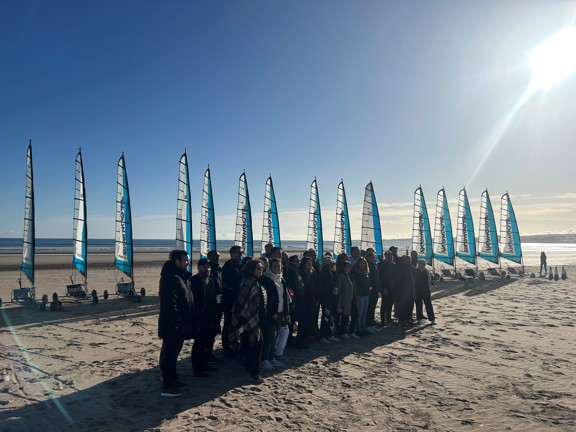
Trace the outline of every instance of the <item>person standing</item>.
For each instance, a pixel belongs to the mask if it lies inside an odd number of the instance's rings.
[[[542,251],[540,255],[540,269],[539,274],[540,276],[544,275],[544,277],[547,273],[547,257],[544,251]],[[542,271],[542,270],[544,270],[543,274]]]
[[[367,330],[373,332],[379,331],[379,329],[376,325],[375,316],[375,312],[380,295],[381,287],[378,268],[376,261],[376,254],[371,251],[367,251],[366,258],[368,265],[370,284],[370,293],[366,321]],[[383,306],[381,303],[381,310]]]
[[[396,276],[395,281],[397,289],[397,296],[396,300],[398,320],[400,324],[406,325],[412,323],[412,314],[414,303],[414,273],[415,269],[411,264],[411,259],[409,255],[404,255],[397,263],[395,275]]]
[[[395,267],[396,265],[393,260],[393,254],[391,250],[387,250],[384,255],[384,259],[379,264],[379,276],[382,300],[380,313],[381,317],[381,324],[383,325],[392,323],[392,311],[396,297],[395,278]]]
[[[309,349],[308,345],[306,344],[307,328],[306,315],[307,311],[306,304],[306,298],[304,284],[299,270],[300,260],[297,255],[294,255],[289,258],[289,264],[284,272],[284,276],[288,288],[294,292],[294,306],[292,320],[298,323],[297,333],[292,343],[292,347],[300,349]]]
[[[322,311],[320,330],[321,342],[327,344],[340,342],[340,340],[333,335],[335,328],[337,315],[337,311],[339,306],[339,292],[336,273],[336,263],[332,258],[328,257],[322,260],[322,268],[319,275],[319,294]]]
[[[417,321],[424,320],[423,313],[422,302],[425,305],[428,319],[432,324],[435,324],[435,317],[432,304],[430,288],[432,275],[426,268],[426,260],[419,260],[417,266],[417,272],[415,280],[415,300]]]
[[[176,397],[182,395],[187,386],[178,380],[176,368],[178,357],[182,349],[184,341],[192,338],[192,330],[195,325],[193,310],[193,296],[188,284],[191,275],[188,271],[189,259],[188,253],[183,250],[172,250],[169,256],[169,260],[165,262],[162,268],[159,284],[159,291],[160,309],[158,321],[158,335],[162,340],[159,364],[163,380],[162,397]]]
[[[242,247],[235,245],[229,249],[230,258],[224,265],[222,268],[222,281],[223,287],[222,302],[222,306],[224,318],[224,322],[222,332],[222,342],[224,355],[233,356],[234,354],[231,349],[228,337],[228,334],[230,330],[232,309],[234,304],[237,291],[239,275],[240,273],[240,265],[242,257]]]
[[[263,270],[262,263],[258,260],[252,260],[247,262],[243,270],[244,278],[243,278],[233,307],[232,314],[231,330],[228,335],[231,344],[236,344],[241,343],[245,354],[245,366],[250,375],[251,380],[259,385],[263,380],[260,374],[260,359],[262,348],[262,326],[265,324],[267,304],[267,294],[265,289],[259,283]]]
[[[217,315],[218,313],[217,322],[217,333],[222,334],[222,330],[221,325],[223,313],[222,300],[223,289],[222,276],[222,269],[219,264],[220,254],[215,250],[210,250],[207,254],[207,258],[210,264],[210,276],[214,284],[217,306]]]
[[[338,273],[337,282],[339,297],[339,304],[338,311],[339,315],[337,329],[337,335],[341,336],[346,339],[359,338],[354,332],[355,325],[351,324],[350,320],[356,318],[357,314],[352,315],[354,304],[355,306],[355,289],[354,282],[351,275],[352,270],[352,266],[348,260],[344,265],[341,273]]]
[[[198,273],[190,278],[190,285],[194,299],[194,308],[196,319],[195,321],[196,325],[193,331],[194,341],[191,357],[194,377],[205,378],[209,376],[204,372],[211,372],[217,370],[208,365],[207,361],[220,361],[213,354],[213,348],[215,339],[217,332],[218,318],[216,294],[213,281],[210,276],[210,263],[206,258],[202,258],[197,263]]]
[[[374,333],[371,331],[367,331],[366,322],[370,292],[370,281],[368,264],[364,257],[358,258],[353,266],[352,276],[356,290],[357,321],[356,322],[355,333],[359,335],[365,335],[369,333]]]

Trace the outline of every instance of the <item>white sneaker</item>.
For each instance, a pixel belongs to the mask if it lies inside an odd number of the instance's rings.
[[[330,342],[336,342],[334,343],[340,342],[340,338],[339,340],[338,338],[334,336],[330,336],[327,340]]]
[[[344,334],[341,336],[345,339],[351,339],[351,335],[349,334]]]
[[[286,365],[285,364],[275,359],[274,359],[270,361],[269,360],[270,365],[274,367],[275,368],[282,368]]]
[[[355,339],[359,339],[360,337],[354,333],[352,333],[351,335],[350,333],[350,338]]]
[[[274,368],[271,363],[267,360],[263,361],[262,361],[260,365],[261,369],[265,371],[272,371]]]

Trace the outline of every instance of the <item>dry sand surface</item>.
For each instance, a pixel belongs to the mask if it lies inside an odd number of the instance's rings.
[[[138,258],[137,281],[148,293],[141,303],[113,296],[94,305],[86,301],[64,300],[65,312],[40,312],[32,307],[6,304],[19,271],[10,268],[10,258],[0,262],[0,295],[5,302],[0,312],[0,431],[73,431],[290,430],[366,430],[415,431],[420,430],[575,431],[576,423],[575,266],[568,267],[569,280],[556,282],[538,278],[491,279],[467,285],[459,281],[445,281],[432,287],[438,325],[421,325],[409,328],[389,327],[374,335],[327,346],[312,340],[309,350],[287,350],[287,368],[266,374],[262,385],[252,385],[238,361],[228,360],[206,380],[193,379],[190,364],[190,343],[185,344],[178,367],[181,380],[191,384],[184,397],[162,399],[158,359],[160,341],[156,336],[158,307],[157,286],[160,266],[165,254]],[[63,293],[68,276],[67,258],[53,258],[38,274],[40,294]],[[114,272],[103,257],[103,265],[95,265],[90,274],[90,288],[101,292],[114,286]]]

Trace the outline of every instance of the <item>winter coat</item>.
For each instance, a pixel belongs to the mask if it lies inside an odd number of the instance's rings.
[[[288,293],[285,280],[283,279],[281,275],[276,275],[268,268],[260,280],[260,284],[265,288],[267,295],[267,302],[265,323],[270,324],[284,324],[289,322],[290,297]],[[283,309],[281,313],[278,312],[280,300],[278,286],[280,286],[282,293]],[[272,317],[276,314],[276,318]]]
[[[167,261],[163,266],[159,283],[159,288],[160,310],[158,321],[158,336],[163,339],[169,338],[184,340],[192,338],[192,331],[195,326],[195,316],[193,310],[194,302],[192,293],[188,285],[188,281],[191,275],[188,271],[177,269],[172,261]]]
[[[356,291],[352,274],[348,275],[341,273],[337,273],[337,281],[339,292],[339,310],[340,308],[343,315],[351,316],[352,304],[353,301],[356,297]]]

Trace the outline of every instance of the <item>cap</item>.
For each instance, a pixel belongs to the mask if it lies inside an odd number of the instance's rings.
[[[207,258],[201,258],[201,259],[197,261],[197,266],[205,265],[209,265],[210,264]]]
[[[389,252],[390,251],[398,250],[399,249],[395,246],[390,246],[389,248]]]

